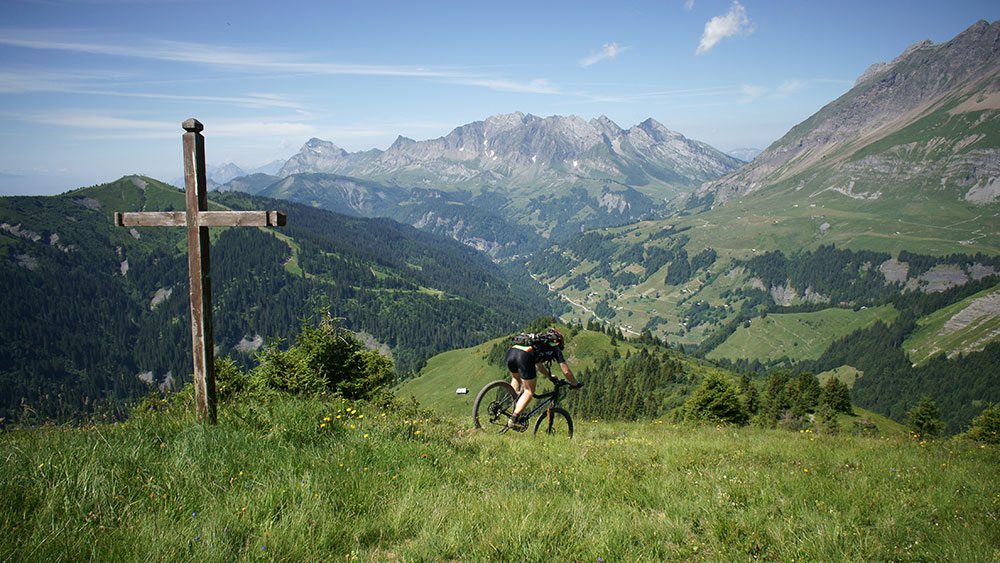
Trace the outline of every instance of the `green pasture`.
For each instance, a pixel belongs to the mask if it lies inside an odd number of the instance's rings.
[[[720,358],[758,360],[764,362],[786,356],[793,360],[817,359],[835,340],[881,320],[889,324],[899,314],[891,305],[857,310],[832,308],[810,313],[790,313],[770,314],[762,318],[754,318],[738,328],[725,342],[707,355],[711,360]]]
[[[937,311],[919,321],[919,328],[902,344],[913,363],[919,365],[938,353],[952,354],[979,351],[1000,333],[1000,286],[995,286]]]

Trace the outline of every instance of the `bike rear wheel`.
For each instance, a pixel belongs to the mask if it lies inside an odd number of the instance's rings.
[[[536,435],[540,433],[554,435],[564,435],[568,437],[573,437],[573,423],[569,413],[565,410],[558,407],[554,407],[539,415],[535,423],[533,431]]]
[[[494,429],[499,432],[507,429],[508,418],[512,415],[517,398],[517,394],[508,381],[496,380],[484,386],[475,399],[473,410],[473,420],[475,428]]]

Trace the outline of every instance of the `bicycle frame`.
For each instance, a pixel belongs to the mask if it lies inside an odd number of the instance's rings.
[[[476,428],[493,428],[502,435],[512,428],[509,422],[520,396],[513,388],[512,384],[507,381],[499,379],[486,384],[477,394],[473,407],[473,421]],[[565,392],[564,387],[571,385],[568,381],[554,377],[547,371],[548,378],[554,383],[555,387],[551,392],[534,394],[535,402],[521,414],[524,424],[514,429],[524,433],[528,428],[529,422],[534,418],[534,430],[536,434],[544,427],[545,433],[560,433],[564,431],[572,438],[573,432],[573,422],[570,413],[558,405]]]
[[[542,401],[525,415],[525,427],[528,427],[528,421],[532,420],[535,415],[540,411],[557,406],[562,394],[562,388],[566,383],[559,383],[559,379],[555,379],[555,388],[551,391],[547,393],[536,395],[532,399]],[[502,429],[500,433],[505,433],[508,429]]]

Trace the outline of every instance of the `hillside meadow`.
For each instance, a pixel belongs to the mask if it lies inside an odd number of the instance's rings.
[[[899,435],[834,435],[726,426],[675,426],[659,420],[614,424],[578,417],[575,438],[488,434],[470,430],[471,420],[418,409],[412,402],[352,403],[340,399],[280,397],[221,404],[218,425],[207,426],[193,420],[188,396],[177,401],[147,400],[126,423],[13,428],[0,435],[2,493],[0,497],[0,561],[231,561],[944,561],[997,561],[1000,557],[1000,449],[959,439],[922,442]]]
[[[510,380],[509,371],[499,362],[491,365],[489,358],[495,347],[500,346],[506,351],[509,341],[507,337],[493,339],[476,346],[451,350],[430,358],[417,377],[405,380],[395,387],[395,392],[402,397],[412,397],[422,405],[432,408],[443,415],[458,418],[470,415],[477,392],[486,384],[497,379]],[[624,339],[613,339],[607,334],[592,330],[586,330],[552,322],[568,336],[565,352],[565,356],[574,373],[578,376],[593,368],[602,357],[615,355],[622,357],[637,353],[645,347],[641,342]],[[682,360],[686,371],[694,381],[700,381],[709,373],[725,373],[722,369],[712,363],[685,355]],[[538,388],[540,394],[550,390],[549,383],[541,381]],[[552,364],[552,368],[558,376],[559,368]],[[462,388],[466,393],[457,393]]]
[[[754,319],[737,328],[733,335],[706,356],[711,360],[722,358],[756,360],[765,362],[787,357],[794,360],[817,359],[837,338],[841,338],[858,329],[867,327],[880,320],[889,323],[899,315],[891,305],[857,310],[832,308],[810,313],[784,313],[770,314],[763,318]]]

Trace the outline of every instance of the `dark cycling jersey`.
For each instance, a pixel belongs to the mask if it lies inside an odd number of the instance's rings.
[[[531,380],[537,377],[536,363],[554,360],[559,364],[566,363],[561,350],[557,347],[549,344],[539,346],[525,346],[517,345],[510,348],[506,356],[506,361],[509,371],[519,374],[522,380]]]

